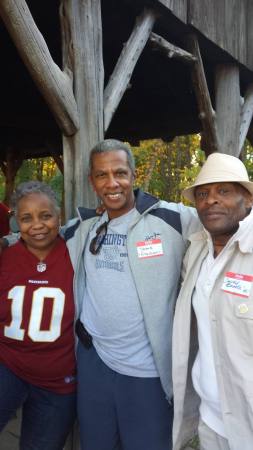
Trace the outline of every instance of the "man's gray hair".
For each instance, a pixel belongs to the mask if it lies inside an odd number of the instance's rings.
[[[19,201],[23,198],[31,194],[41,194],[46,195],[50,199],[54,206],[58,214],[61,211],[58,205],[56,195],[52,188],[47,184],[43,182],[37,181],[28,181],[19,184],[16,188],[11,198],[10,204],[12,209],[16,214],[17,210]]]
[[[128,164],[130,169],[133,174],[135,173],[135,162],[134,157],[132,153],[132,151],[129,145],[121,141],[114,139],[107,139],[100,142],[93,147],[90,153],[89,162],[89,173],[91,173],[93,156],[96,154],[100,154],[113,151],[122,151],[122,150],[126,153],[127,157]]]

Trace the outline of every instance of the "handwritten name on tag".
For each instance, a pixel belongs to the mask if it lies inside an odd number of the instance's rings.
[[[249,275],[239,274],[231,272],[227,272],[225,275],[221,289],[226,292],[243,297],[248,298],[249,296],[252,285],[253,277],[252,275]]]
[[[163,249],[161,239],[151,239],[153,240],[144,241],[140,241],[136,243],[137,251],[138,258],[142,259],[146,258],[150,258],[162,256],[164,253],[163,254]]]

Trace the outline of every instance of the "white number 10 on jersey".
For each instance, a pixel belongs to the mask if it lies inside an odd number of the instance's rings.
[[[65,295],[62,290],[58,288],[40,287],[33,292],[32,305],[29,323],[27,332],[29,337],[35,342],[53,342],[61,335],[61,324],[64,311],[65,299]],[[23,316],[23,306],[26,287],[24,286],[14,286],[9,292],[8,299],[12,301],[11,312],[12,320],[9,326],[5,326],[4,331],[5,336],[13,339],[22,341],[24,338],[25,330],[21,328]],[[53,303],[50,321],[50,328],[47,330],[41,330],[41,320],[42,322],[44,304],[46,298],[51,298]]]

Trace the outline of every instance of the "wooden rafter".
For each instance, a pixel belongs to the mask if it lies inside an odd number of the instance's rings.
[[[38,88],[42,94],[55,117],[57,122],[65,135],[69,136],[74,134],[79,127],[79,118],[75,99],[72,88],[72,79],[69,72],[63,72],[54,62],[44,39],[37,27],[30,12],[25,0],[1,0],[0,5],[0,15],[17,48],[22,59]]]
[[[105,89],[104,96],[104,129],[107,130],[114,114],[126,90],[135,67],[138,60],[147,42],[156,19],[156,13],[150,9],[145,9],[141,15],[137,18],[135,26],[129,39],[124,46],[115,68]]]
[[[240,129],[239,148],[240,154],[242,149],[249,129],[253,115],[253,84],[250,84],[245,94],[243,108],[242,106],[241,120]]]
[[[170,43],[166,40],[160,36],[152,32],[149,39],[154,48],[159,50],[163,52],[169,58],[174,58],[179,60],[185,63],[192,64],[196,62],[197,58],[190,53]]]
[[[64,167],[62,157],[56,153],[52,153],[52,156],[57,166],[61,173],[62,174],[64,174]]]
[[[201,121],[204,135],[204,141],[206,144],[206,148],[205,150],[207,154],[220,150],[219,140],[218,136],[216,118],[216,114],[213,108],[209,92],[202,60],[199,46],[197,36],[193,34],[187,36],[187,42],[188,50],[198,59],[192,67],[192,79],[198,105],[199,111],[199,117]]]

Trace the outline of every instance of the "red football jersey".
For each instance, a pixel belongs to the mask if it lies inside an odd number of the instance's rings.
[[[74,334],[73,323],[74,319],[73,282],[73,270],[66,245],[62,239],[58,237],[58,242],[44,261],[44,272],[38,265],[39,261],[25,246],[22,241],[8,248],[2,253],[0,261],[0,360],[18,376],[27,382],[58,393],[69,393],[74,391],[76,387],[76,377],[74,346]]]

